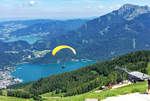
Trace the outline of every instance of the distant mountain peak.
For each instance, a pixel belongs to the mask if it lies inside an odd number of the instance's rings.
[[[126,4],[124,5],[119,9],[129,10],[133,8],[141,7],[136,5],[130,4]]]
[[[127,20],[131,20],[138,16],[138,15],[150,12],[150,7],[146,6],[141,6],[129,4],[126,4],[122,6],[118,11],[118,15],[120,15],[125,16],[123,17]]]
[[[122,10],[126,10],[137,9],[141,9],[150,10],[150,7],[148,6],[141,6],[130,4],[125,4],[119,9]]]

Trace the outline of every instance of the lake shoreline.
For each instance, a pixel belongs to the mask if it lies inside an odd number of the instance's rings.
[[[33,81],[35,81],[41,78],[46,77],[53,75],[55,75],[65,72],[67,72],[79,69],[88,65],[94,64],[97,61],[93,60],[87,60],[81,59],[83,60],[78,60],[66,62],[57,63],[45,64],[30,64],[26,62],[18,63],[16,65],[9,67],[11,66],[6,67],[6,69],[4,70],[0,70],[0,75],[2,75],[1,77],[2,79],[0,81],[0,88],[5,89],[9,86],[16,84],[28,82]],[[16,67],[19,66],[25,66],[23,65],[27,66],[31,66],[32,68],[32,65],[35,70],[38,69],[38,66],[42,66],[40,67],[41,71],[45,69],[43,68],[46,68],[46,70],[42,72],[48,71],[47,70],[47,68],[50,72],[51,71],[51,73],[48,74],[50,75],[47,74],[43,76],[43,75],[40,76],[35,79],[29,80],[30,81],[26,80],[23,80],[25,79],[21,77],[17,77],[19,76],[12,74],[18,71],[18,73],[24,74],[28,74],[29,73],[24,73],[24,71],[22,71],[23,67]],[[63,65],[65,64],[68,69],[60,69],[62,65]],[[53,68],[57,67],[57,69],[54,69],[52,72],[49,68],[51,68],[52,66]],[[31,76],[31,78],[35,77],[33,76],[35,75]],[[33,66],[37,66],[36,68]],[[42,74],[40,71],[39,74],[41,73]],[[54,71],[57,70],[59,71]],[[52,73],[55,72],[57,73]]]
[[[83,61],[77,61],[63,62],[59,63],[43,64],[29,64],[25,63],[25,64],[20,63],[13,69],[15,70],[11,72],[11,75],[16,78],[20,78],[19,79],[24,81],[22,82],[28,82],[35,81],[39,79],[44,77],[48,77],[52,75],[59,74],[65,72],[67,72],[79,69],[80,68],[93,64],[97,61],[93,60],[86,60],[88,61],[84,60],[85,61],[81,60]],[[67,68],[62,69],[62,66],[64,66]]]

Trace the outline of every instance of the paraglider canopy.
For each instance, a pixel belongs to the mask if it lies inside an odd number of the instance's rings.
[[[76,55],[76,50],[73,48],[69,46],[65,45],[61,45],[53,49],[52,54],[54,57],[56,53],[61,50],[65,48],[71,49],[74,54]]]

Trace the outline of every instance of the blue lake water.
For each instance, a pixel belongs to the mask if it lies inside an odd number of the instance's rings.
[[[66,72],[78,69],[85,66],[90,65],[96,62],[97,61],[79,61],[75,62],[70,62],[55,64],[21,64],[17,66],[15,71],[14,72],[13,71],[11,75],[18,78],[22,79],[24,83],[25,82],[34,81],[39,79],[43,77],[47,77],[51,75],[58,74],[64,72]],[[63,69],[61,68],[64,64],[66,68]]]
[[[14,38],[7,40],[3,41],[6,42],[10,42],[17,41],[21,40],[26,41],[31,44],[35,43],[37,41],[43,39],[39,37],[24,37],[22,38]]]

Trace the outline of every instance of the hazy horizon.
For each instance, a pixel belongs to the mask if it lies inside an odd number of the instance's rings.
[[[2,12],[2,14],[0,17],[0,19],[12,19],[16,18],[39,19],[69,19],[84,18],[95,17],[100,16],[119,8],[123,5],[129,3],[129,4],[142,5],[150,5],[150,1],[146,0],[114,0],[113,2],[110,0],[104,1],[106,0],[77,0],[79,1],[73,0],[57,0],[53,1],[47,0],[1,0],[0,3],[0,12]]]
[[[23,17],[9,18],[0,18],[0,22],[5,21],[15,21],[20,20],[18,21],[23,20],[41,20],[39,19],[46,20],[63,20],[61,21],[70,20],[79,19],[83,20],[81,19],[86,20],[90,20],[98,17],[99,16],[95,16],[91,17],[85,17],[77,18],[79,17],[75,18],[77,17],[73,18],[41,18],[43,17],[39,18],[38,17],[36,18]]]

